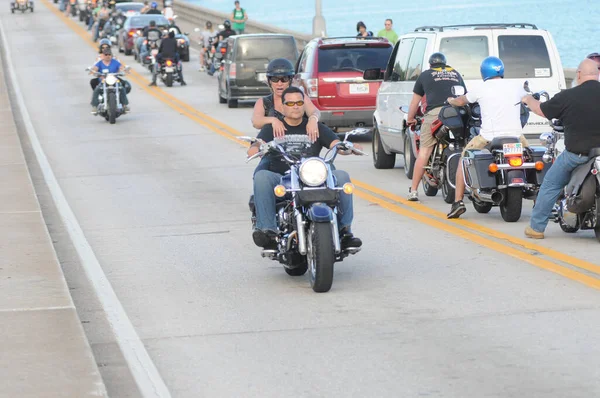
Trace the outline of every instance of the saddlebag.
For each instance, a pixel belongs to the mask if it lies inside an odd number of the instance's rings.
[[[579,186],[577,194],[572,194],[567,197],[566,204],[567,209],[569,212],[578,214],[583,213],[591,209],[595,202],[597,183],[596,176],[590,173],[589,172],[583,181],[583,183]]]
[[[495,174],[490,173],[488,168],[491,163],[495,163],[494,155],[486,149],[482,150],[467,150],[464,157],[467,172],[466,177],[467,183],[469,183],[472,189],[492,189],[497,187],[496,177]]]
[[[454,137],[460,140],[464,139],[464,127],[463,116],[459,113],[459,108],[448,105],[442,107],[438,115],[438,119],[441,121],[443,125],[449,129],[453,133]]]
[[[527,181],[530,183],[534,183],[538,185],[541,185],[545,176],[547,172],[551,167],[552,163],[544,163],[544,167],[540,172],[534,169],[530,169],[526,170],[527,176]],[[544,147],[530,147],[529,152],[531,157],[530,161],[534,163],[538,161],[543,161],[543,156],[546,150]]]

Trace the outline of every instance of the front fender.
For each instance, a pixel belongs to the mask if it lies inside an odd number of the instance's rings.
[[[329,206],[319,203],[315,203],[310,206],[307,213],[307,218],[313,222],[323,223],[324,222],[332,222],[334,214],[332,210]]]

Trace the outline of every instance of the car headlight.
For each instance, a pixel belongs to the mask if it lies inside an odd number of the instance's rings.
[[[312,187],[322,185],[326,181],[327,177],[327,167],[325,163],[321,159],[317,158],[312,158],[303,162],[299,169],[299,176],[303,183],[307,185]]]
[[[117,80],[118,80],[116,76],[112,75],[108,75],[105,80],[107,84],[112,86],[112,85],[116,84]]]

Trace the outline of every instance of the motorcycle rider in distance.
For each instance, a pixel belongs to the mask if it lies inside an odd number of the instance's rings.
[[[202,47],[200,51],[200,64],[199,71],[204,73],[205,69],[205,65],[204,67],[206,52],[211,51],[210,38],[216,36],[211,21],[207,21],[205,25],[205,30],[201,34],[202,43]]]
[[[484,83],[465,94],[456,98],[450,97],[447,100],[450,105],[457,106],[463,106],[472,103],[479,102],[482,123],[479,135],[472,138],[466,146],[464,150],[483,149],[496,137],[509,136],[518,136],[523,148],[530,147],[522,132],[520,107],[515,106],[526,93],[522,83],[508,80],[504,80],[504,64],[500,59],[494,56],[489,56],[483,60],[480,66],[480,72]],[[459,218],[466,210],[463,200],[465,189],[465,183],[463,175],[462,158],[456,173],[455,200],[446,218]]]
[[[150,8],[146,13],[147,14],[153,14],[160,15],[161,13],[162,12],[157,9],[158,5],[156,2],[152,2]]]
[[[142,31],[142,36],[138,38],[136,44],[140,50],[139,56],[141,61],[145,60],[151,50],[148,44],[143,44],[144,40],[148,40],[149,38],[158,40],[158,39],[162,38],[163,34],[161,30],[156,27],[156,20],[151,20],[148,26],[144,27]]]
[[[218,45],[224,40],[231,36],[238,34],[236,31],[231,29],[231,23],[228,19],[223,22],[224,30],[217,32],[216,39],[213,43],[214,52],[218,49]],[[215,69],[214,63],[210,65],[210,69],[208,73],[210,76],[214,75]],[[210,50],[213,51],[213,49]]]
[[[174,16],[174,12],[172,6],[172,2],[171,0],[167,0],[164,4],[165,4],[165,6],[162,11],[162,14],[170,21],[168,22],[172,22]]]
[[[98,55],[94,64],[96,64],[103,59],[103,51],[106,49],[111,50],[111,44],[110,40],[105,38],[100,40],[99,45]],[[93,91],[99,83],[100,81],[99,77],[95,77],[90,80],[90,84]]]
[[[108,8],[107,3],[103,2],[99,10],[97,11],[96,16],[97,16],[96,21],[96,26],[94,32],[94,36],[93,40],[97,42],[100,32],[100,30],[104,28],[105,23],[109,20],[110,16],[110,11]]]
[[[437,142],[431,131],[431,123],[436,120],[440,109],[444,104],[447,98],[452,95],[451,87],[459,85],[465,87],[462,77],[459,72],[447,65],[446,57],[442,53],[438,52],[432,54],[429,59],[430,69],[424,71],[418,76],[413,89],[413,96],[409,108],[407,119],[407,123],[409,126],[417,124],[415,118],[420,102],[424,96],[426,97],[427,107],[423,117],[420,132],[420,144],[419,153],[415,163],[411,187],[407,199],[410,201],[418,201],[418,187],[425,172],[425,168],[433,149]]]
[[[109,48],[102,51],[103,59],[94,65],[90,71],[90,75],[96,72],[105,73],[116,73],[125,71],[125,65],[112,58],[112,52]],[[96,115],[99,102],[98,96],[102,93],[102,85],[98,84],[94,90],[91,103],[92,107],[92,114]],[[120,85],[120,102],[123,104],[124,112],[130,112],[129,105],[124,85]],[[104,81],[104,76],[100,78]]]
[[[252,234],[254,243],[258,246],[267,249],[274,247],[277,234],[276,217],[276,199],[273,188],[280,183],[281,178],[289,169],[289,165],[276,156],[268,155],[264,157],[272,158],[268,163],[268,168],[257,171],[254,175],[254,198],[256,210],[256,228]],[[304,94],[298,87],[289,87],[282,92],[281,100],[284,105],[283,112],[283,123],[286,129],[284,135],[306,135],[306,127],[307,121],[304,117]],[[340,195],[338,220],[342,249],[362,246],[362,241],[351,233],[351,225],[353,218],[353,210],[352,195]],[[318,156],[322,148],[330,148],[339,142],[337,135],[325,125],[319,124],[319,139],[311,146],[311,156]],[[267,143],[275,138],[272,124],[266,124],[256,137]],[[333,174],[336,181],[336,186],[341,187],[350,181],[348,173],[340,170],[334,170]],[[262,141],[258,141],[251,145],[247,152],[248,157],[256,154],[259,150]],[[340,154],[349,154],[340,151]],[[355,143],[355,147],[360,148]]]
[[[156,56],[156,61],[154,69],[152,76],[152,82],[148,85],[152,86],[156,86],[157,73],[159,73],[160,65],[164,59],[173,59],[177,67],[180,79],[180,84],[183,86],[187,85],[183,77],[182,67],[179,54],[177,50],[177,41],[175,38],[175,30],[170,30],[167,37],[162,39],[161,43],[158,50],[158,54]]]
[[[572,171],[580,165],[587,163],[589,159],[588,154],[590,149],[600,147],[600,113],[597,108],[600,101],[600,88],[598,63],[590,59],[585,59],[579,65],[576,72],[577,86],[557,93],[554,97],[543,103],[528,95],[524,96],[522,100],[535,114],[548,119],[560,119],[564,126],[564,137],[566,150],[557,157],[545,176],[539,191],[532,213],[530,225],[526,227],[524,232],[527,237],[535,239],[543,239],[545,230],[554,205],[563,189],[570,181]]]
[[[285,136],[285,126],[283,122],[283,110],[286,108],[281,100],[282,94],[287,88],[292,86],[292,81],[295,75],[294,67],[290,61],[284,58],[278,58],[271,61],[268,65],[266,73],[267,83],[271,91],[270,95],[261,98],[255,103],[254,108],[253,115],[251,119],[253,127],[257,129],[261,129],[267,124],[271,124],[275,138]],[[306,132],[313,142],[317,140],[319,135],[319,128],[318,123],[320,115],[320,111],[315,107],[312,101],[308,100],[303,104],[304,112],[304,116],[309,118],[306,127]]]

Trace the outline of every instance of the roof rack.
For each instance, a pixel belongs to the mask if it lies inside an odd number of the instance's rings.
[[[530,28],[536,30],[538,29],[536,25],[527,23],[493,23],[488,24],[472,24],[456,25],[434,26],[423,26],[415,28],[414,32],[423,31],[437,31],[441,32],[445,29],[477,28],[526,28]]]
[[[352,36],[341,36],[339,37],[323,37],[319,39],[324,40],[322,41],[341,39],[352,39],[371,40],[375,40],[380,41],[387,40],[387,39],[383,37],[371,36],[364,37]]]

